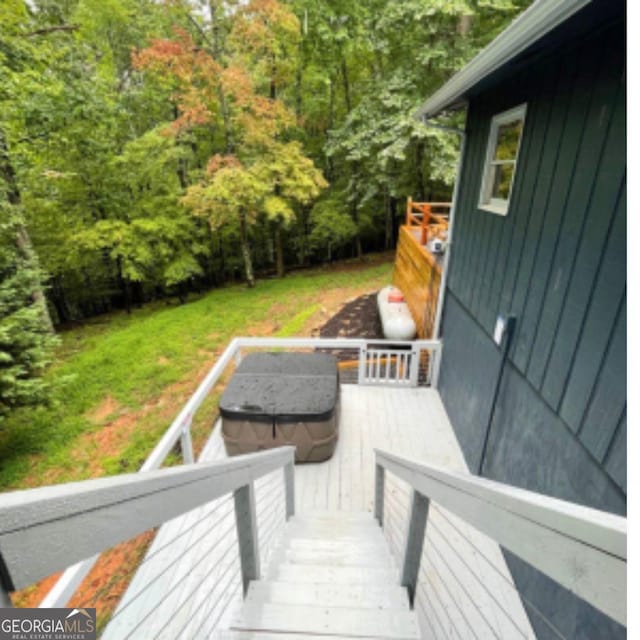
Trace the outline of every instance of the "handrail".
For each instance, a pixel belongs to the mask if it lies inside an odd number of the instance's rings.
[[[420,245],[426,245],[431,235],[430,230],[446,230],[448,227],[448,221],[447,214],[437,214],[433,212],[433,208],[451,209],[452,202],[414,202],[412,198],[408,196],[406,210],[406,218],[405,223],[407,227],[415,226],[419,227],[421,231],[420,240]]]
[[[409,527],[403,564],[410,572],[403,572],[402,581],[414,591],[428,514],[428,507],[415,498],[420,496],[428,501],[433,500],[506,548],[540,571],[621,624],[626,625],[626,553],[627,530],[626,518],[468,474],[457,473],[376,449],[376,485],[375,516],[384,526],[384,485],[385,471],[389,471],[409,484],[414,492],[410,520],[416,533]],[[421,509],[422,533],[416,523],[415,508]]]
[[[246,571],[242,544],[254,555],[257,547],[255,532],[255,505],[248,502],[255,480],[280,468],[284,468],[284,480],[287,485],[287,517],[292,515],[295,447],[286,447],[212,462],[90,480],[0,494],[0,576],[5,592],[23,588],[73,563],[82,560],[224,495],[234,491],[244,579]],[[258,559],[252,558],[254,573]]]
[[[139,473],[159,469],[176,444],[180,440],[184,463],[189,464],[195,461],[191,439],[191,423],[196,412],[233,360],[239,360],[242,348],[312,348],[363,349],[372,344],[392,344],[396,347],[407,347],[411,346],[415,349],[428,349],[433,351],[435,356],[431,362],[431,383],[436,385],[439,371],[441,342],[437,340],[420,340],[411,342],[357,339],[349,338],[285,338],[263,337],[235,337],[229,344],[168,428],[141,467]],[[41,607],[64,607],[99,558],[95,556],[68,567],[39,605]]]

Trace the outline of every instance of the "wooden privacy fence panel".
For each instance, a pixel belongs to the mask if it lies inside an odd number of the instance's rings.
[[[402,226],[400,230],[393,275],[393,284],[400,289],[403,293],[416,325],[419,337],[425,339],[430,339],[433,332],[441,277],[441,267],[435,256],[419,244],[408,226]]]

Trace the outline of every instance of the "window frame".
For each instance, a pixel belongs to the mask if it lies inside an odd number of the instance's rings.
[[[515,107],[492,116],[483,170],[482,181],[477,208],[495,214],[504,216],[508,214],[514,182],[516,177],[519,155],[523,137],[526,118],[527,104],[523,103]],[[507,199],[491,198],[489,194],[493,183],[490,178],[492,166],[499,163],[495,162],[494,157],[496,150],[499,127],[517,121],[522,121],[522,128],[513,162],[513,171]],[[511,163],[511,161],[502,161],[501,164]]]

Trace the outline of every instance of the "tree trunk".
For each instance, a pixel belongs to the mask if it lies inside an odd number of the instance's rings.
[[[13,166],[11,162],[3,130],[0,128],[0,178],[4,179],[7,187],[7,198],[10,205],[17,208],[21,205],[21,196]],[[16,238],[16,243],[19,250],[22,254],[34,267],[38,269],[38,261],[26,228],[20,215]],[[39,279],[31,295],[35,304],[40,307],[43,324],[48,331],[53,333],[53,325],[42,286]]]
[[[131,313],[131,298],[128,280],[123,276],[122,267],[122,261],[120,257],[116,258],[117,274],[117,278],[119,287],[122,293],[124,305],[125,305],[126,313],[130,315]]]
[[[325,130],[325,137],[328,144],[329,141],[329,132],[334,128],[335,114],[335,87],[333,78],[329,77],[329,117],[328,124]],[[330,183],[334,181],[335,169],[333,158],[325,154],[325,156],[327,163],[327,178]]]
[[[276,264],[277,276],[281,278],[285,276],[285,267],[282,234],[282,226],[280,223],[276,223],[274,231],[274,240],[276,256]]]
[[[299,47],[299,63],[296,70],[295,95],[295,110],[296,122],[299,126],[302,121],[303,100],[302,91],[302,82],[303,78],[304,64],[302,40],[301,39]]]
[[[420,141],[416,144],[415,163],[417,186],[417,200],[420,202],[424,202],[426,198],[424,178],[423,168],[424,148],[424,142]]]
[[[71,315],[65,294],[65,289],[60,280],[60,276],[56,276],[53,280],[53,288],[50,295],[51,301],[56,311],[58,318],[57,317],[58,324],[65,324],[71,320]]]
[[[356,226],[356,234],[354,238],[354,244],[356,256],[358,259],[362,259],[363,255],[361,236],[359,226],[359,218],[357,206],[357,202],[353,199],[350,206],[350,215]],[[351,162],[350,166],[353,178],[352,179],[353,190],[357,192],[357,178],[358,168],[356,162]]]
[[[469,34],[471,29],[473,16],[469,14],[460,16],[457,26],[457,31],[461,36],[465,37]]]
[[[361,237],[359,233],[358,232],[354,239],[356,257],[361,261],[363,257],[363,253]]]
[[[393,244],[393,213],[391,203],[391,197],[388,190],[386,188],[384,197],[385,209],[385,243],[384,245],[386,250],[392,249]]]
[[[300,242],[298,254],[298,262],[299,266],[304,266],[307,262],[309,251],[308,252],[309,238],[309,210],[307,206],[303,206],[301,212],[301,222],[300,227],[301,229]]]
[[[245,273],[247,286],[252,289],[255,285],[255,280],[248,237],[248,233],[246,217],[245,213],[240,213],[240,232],[241,246],[245,269]]]
[[[392,224],[392,247],[396,246],[398,237],[398,226],[397,206],[398,202],[396,198],[390,195],[390,213]]]
[[[220,21],[224,8],[218,0],[209,0],[211,30],[213,42],[213,45],[210,52],[215,60],[224,67],[224,49],[222,39]],[[225,154],[232,154],[234,149],[234,145],[231,128],[230,115],[227,99],[221,86],[218,85],[217,93],[220,106],[220,112],[222,116],[225,142]]]

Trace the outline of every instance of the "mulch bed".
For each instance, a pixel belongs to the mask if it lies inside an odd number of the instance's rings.
[[[325,338],[363,338],[375,340],[384,338],[377,308],[377,292],[366,294],[348,302],[318,330],[316,335]],[[335,356],[340,364],[340,382],[345,383],[357,383],[359,351],[352,349],[346,350],[326,350]]]
[[[383,339],[382,329],[377,308],[377,291],[359,297],[345,304],[342,309],[327,321],[319,330],[319,337],[337,337],[354,338]]]

